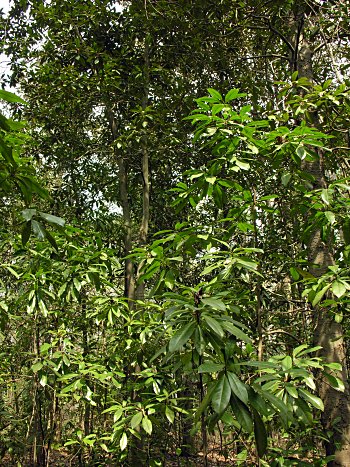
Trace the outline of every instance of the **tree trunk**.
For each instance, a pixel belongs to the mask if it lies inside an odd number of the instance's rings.
[[[142,157],[142,180],[143,184],[142,199],[142,217],[139,232],[139,242],[141,246],[146,244],[147,240],[149,226],[150,206],[150,190],[149,157],[147,131],[147,123],[146,115],[149,97],[150,75],[150,36],[148,32],[145,37],[144,52],[144,87],[142,101],[142,110],[143,114],[142,123],[141,151]],[[144,292],[145,286],[143,281],[142,283],[138,283],[136,290],[136,297],[139,301],[144,299]],[[137,270],[137,279],[139,279],[141,266],[143,266],[140,264]]]
[[[350,400],[349,386],[347,381],[346,350],[344,342],[342,325],[336,322],[330,312],[321,307],[315,307],[313,315],[314,333],[314,344],[323,346],[319,354],[326,362],[339,362],[342,366],[341,377],[345,386],[344,394],[335,390],[320,376],[317,381],[319,394],[324,404],[324,410],[321,419],[324,430],[334,432],[330,440],[326,444],[326,450],[327,456],[334,455],[335,459],[327,464],[332,467],[350,467]],[[310,271],[315,277],[319,277],[327,271],[329,266],[334,265],[334,260],[330,246],[323,242],[320,229],[316,228],[311,233],[308,245],[308,255],[310,266]],[[313,82],[312,55],[312,50],[304,34],[304,17],[300,17],[298,59],[298,78],[305,77]],[[313,188],[318,189],[328,188],[324,175],[322,150],[319,150],[317,159],[304,165],[304,170],[308,172],[314,177]],[[317,114],[314,114],[314,125],[319,127]]]
[[[128,181],[127,164],[122,154],[120,154],[116,145],[114,149],[117,161],[119,173],[119,185],[120,197],[122,209],[124,225],[124,256],[130,254],[132,247],[132,228],[131,211],[128,196]],[[134,267],[132,259],[128,258],[125,260],[124,273],[124,296],[129,299],[129,307],[133,308],[133,304],[135,297],[135,288]],[[116,119],[111,108],[107,108],[107,114],[112,135],[113,142],[115,142],[118,136],[117,125]]]

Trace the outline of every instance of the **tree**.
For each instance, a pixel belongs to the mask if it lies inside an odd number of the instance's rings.
[[[20,184],[22,195],[5,186],[4,217],[13,219],[2,254],[8,338],[4,347],[12,363],[20,339],[28,359],[19,362],[11,377],[16,383],[12,396],[2,395],[16,415],[29,421],[13,456],[43,466],[65,446],[67,453],[83,462],[149,463],[161,458],[157,439],[184,454],[198,450],[197,439],[202,443],[205,462],[210,463],[209,439],[234,433],[232,454],[236,463],[243,461],[282,466],[287,457],[312,458],[315,465],[324,456],[319,441],[326,438],[328,464],[346,465],[348,428],[348,389],[345,370],[346,354],[341,320],[346,311],[348,276],[346,131],[349,93],[341,82],[348,71],[340,59],[347,56],[348,23],[345,4],[291,1],[272,3],[219,1],[213,9],[211,2],[124,1],[118,9],[114,2],[24,2],[14,1],[2,41],[12,63],[11,83],[20,86],[29,106],[13,108],[15,115],[28,119],[30,138],[21,136],[23,161],[32,156],[33,165],[51,193],[51,198],[21,163],[31,182]],[[3,152],[7,179],[13,172],[6,146]],[[7,416],[12,435],[19,430],[10,411]],[[323,427],[317,426],[317,410],[323,410]],[[289,443],[276,439],[282,429]],[[24,211],[19,221],[9,213]],[[163,434],[167,423],[171,436]],[[28,329],[25,336],[19,322]],[[298,446],[301,431],[304,443]]]

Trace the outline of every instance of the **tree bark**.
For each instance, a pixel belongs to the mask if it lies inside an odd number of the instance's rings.
[[[120,154],[118,149],[115,145],[114,149],[118,166],[119,174],[119,189],[124,225],[124,255],[126,256],[132,251],[132,228],[131,211],[128,196],[128,175],[126,162],[122,154]],[[133,308],[133,304],[135,297],[135,285],[134,268],[132,260],[129,258],[125,258],[124,275],[124,295],[129,301],[129,306]],[[112,135],[113,142],[115,142],[118,136],[117,125],[116,119],[111,108],[107,108],[107,114]]]
[[[145,37],[144,52],[144,73],[143,71],[144,86],[142,100],[142,110],[143,114],[142,123],[141,151],[142,157],[142,180],[143,184],[142,197],[142,217],[139,232],[139,241],[140,245],[145,245],[147,241],[149,225],[150,209],[150,184],[149,161],[148,141],[147,132],[147,124],[148,124],[145,113],[146,113],[149,99],[150,75],[150,36],[148,32]],[[143,301],[144,297],[145,284],[142,282],[137,284],[136,293],[136,298]],[[141,263],[137,270],[137,281],[140,276]]]

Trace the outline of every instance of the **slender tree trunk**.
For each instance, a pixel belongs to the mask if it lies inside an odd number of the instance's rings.
[[[127,164],[122,154],[121,155],[116,145],[114,149],[117,161],[119,173],[119,186],[124,225],[124,254],[127,255],[132,251],[132,228],[131,211],[128,196],[128,177]],[[134,267],[132,259],[128,258],[125,260],[124,281],[124,296],[129,299],[129,305],[132,309],[135,296],[135,286]],[[118,136],[116,119],[111,108],[107,108],[107,113],[113,140],[115,142]]]
[[[342,366],[341,377],[345,386],[344,393],[334,390],[322,377],[318,377],[318,388],[319,394],[324,404],[324,411],[321,419],[325,431],[330,430],[334,434],[326,445],[326,454],[335,456],[335,460],[327,464],[332,467],[350,467],[350,397],[346,364],[346,350],[343,335],[342,325],[336,322],[330,312],[322,308],[316,307],[313,314],[314,330],[314,343],[323,347],[319,354],[328,362],[339,362]],[[308,254],[310,265],[310,271],[315,277],[319,277],[327,271],[329,266],[334,265],[334,260],[330,246],[322,240],[320,228],[315,228],[311,234],[308,245]],[[312,51],[303,30],[304,18],[300,18],[301,22],[298,55],[298,70],[299,78],[305,77],[313,82]],[[318,152],[318,159],[305,164],[304,169],[314,177],[313,188],[318,189],[328,188],[324,175],[322,150]],[[314,125],[319,126],[317,114],[314,114]]]
[[[149,227],[150,207],[150,184],[149,161],[148,141],[147,132],[147,126],[148,122],[145,113],[146,113],[149,99],[150,75],[150,35],[148,32],[145,37],[144,52],[144,85],[142,101],[142,110],[143,114],[142,125],[141,149],[142,159],[142,180],[143,184],[142,199],[142,218],[140,223],[139,236],[139,241],[140,245],[146,245]],[[144,291],[145,287],[144,282],[137,284],[136,294],[136,298],[140,300],[144,300]],[[139,264],[137,271],[137,280],[139,277],[142,264]]]

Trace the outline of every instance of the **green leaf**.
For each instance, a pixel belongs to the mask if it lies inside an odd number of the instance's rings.
[[[225,99],[225,101],[226,103],[231,101],[232,100],[236,99],[239,95],[239,90],[237,89],[232,89],[226,94]]]
[[[5,102],[14,103],[21,103],[27,105],[27,102],[17,95],[11,92],[1,89],[0,92],[0,99],[7,101]]]
[[[39,308],[45,318],[46,317],[48,316],[48,310],[44,301],[43,300],[39,300],[38,303]]]
[[[266,399],[276,408],[280,416],[284,423],[285,423],[290,419],[290,415],[288,411],[288,409],[286,405],[283,401],[273,394],[267,391],[262,390],[261,392],[263,396]]]
[[[20,275],[10,266],[6,265],[5,268],[17,279],[21,278],[20,277]]]
[[[261,395],[256,392],[252,387],[248,387],[249,397],[249,401],[250,405],[256,409],[259,413],[265,416],[269,416],[269,412],[265,401],[261,396]]]
[[[285,389],[286,387],[287,392],[292,396],[290,397],[296,398],[294,399],[298,398],[298,392],[296,388],[292,385],[290,384],[286,384]]]
[[[282,185],[285,187],[288,185],[290,180],[292,176],[290,173],[284,173],[281,178]]]
[[[171,424],[174,423],[175,415],[173,410],[168,406],[166,406],[165,409],[165,413],[166,417]]]
[[[202,364],[198,367],[198,372],[201,373],[212,373],[221,371],[225,366],[223,365],[225,364],[220,364],[209,361]]]
[[[341,392],[343,392],[345,391],[345,387],[343,382],[341,379],[334,376],[324,371],[322,374],[322,375],[326,377],[332,387],[337,390]]]
[[[341,323],[343,321],[343,317],[344,317],[342,312],[338,313],[335,313],[334,318],[334,319],[336,323]]]
[[[222,111],[226,106],[223,104],[214,104],[212,108],[212,115],[215,115]]]
[[[39,211],[39,214],[43,219],[52,224],[58,225],[62,227],[65,225],[65,221],[61,218],[53,215],[42,212]]]
[[[48,351],[51,347],[51,345],[50,344],[46,342],[47,343],[43,343],[40,347],[40,353],[43,354],[47,353]]]
[[[169,343],[169,350],[170,352],[174,352],[180,350],[188,340],[189,340],[193,333],[196,327],[196,323],[194,322],[190,322],[177,331],[171,339]]]
[[[210,184],[214,184],[216,180],[216,177],[212,176],[213,177],[206,177],[205,180]]]
[[[332,225],[336,222],[335,214],[333,212],[329,211],[325,211],[324,213],[326,218],[327,218],[328,222]]]
[[[322,400],[318,397],[312,394],[306,390],[301,388],[298,389],[299,393],[304,399],[304,400],[308,402],[316,408],[322,411],[324,410],[324,406]]]
[[[226,306],[221,300],[213,298],[203,298],[201,302],[205,305],[211,306],[210,307],[217,310],[224,311],[226,310]]]
[[[346,287],[342,281],[336,281],[332,283],[332,291],[334,295],[338,298],[342,297],[346,292]]]
[[[205,321],[210,329],[221,338],[224,336],[224,332],[221,326],[218,321],[210,316],[203,314],[202,315],[202,319],[205,320]]]
[[[336,362],[332,362],[330,363],[324,363],[324,366],[333,370],[340,371],[342,370],[342,365],[340,363]]]
[[[134,429],[138,426],[139,426],[142,420],[143,416],[142,412],[140,411],[133,416],[130,422],[130,425],[132,429]]]
[[[146,416],[144,416],[142,420],[142,426],[146,433],[150,435],[152,434],[152,423],[150,419]]]
[[[305,354],[315,352],[323,348],[321,347],[323,346],[317,346],[309,348],[308,348],[307,344],[302,344],[294,349],[293,352],[293,358],[298,357],[298,358]]]
[[[231,394],[231,390],[230,385],[227,379],[225,374],[222,374],[216,385],[211,397],[212,403],[213,408],[216,413],[221,414],[227,407],[229,403]]]
[[[45,230],[41,223],[40,223],[35,220],[33,220],[31,221],[33,232],[40,241],[41,239],[41,241],[45,239]]]
[[[57,251],[58,251],[58,247],[57,243],[55,239],[50,232],[46,229],[45,230],[45,235],[47,239],[53,248]]]
[[[0,137],[0,151],[4,158],[6,162],[12,166],[12,167],[17,168],[17,164],[14,159],[13,157],[13,153],[12,148],[7,145],[3,139],[3,138]]]
[[[263,457],[266,452],[267,448],[267,434],[265,424],[264,424],[262,419],[258,412],[253,408],[252,409],[253,416],[254,422],[254,434],[258,453],[259,457]]]
[[[23,247],[26,245],[30,237],[31,231],[31,221],[27,221],[26,223],[25,221],[23,228],[22,227],[21,238]]]
[[[214,89],[210,88],[207,89],[210,95],[216,99],[220,101],[222,101],[223,98],[222,97],[220,93]]]
[[[124,432],[121,437],[120,442],[120,447],[121,451],[124,451],[126,449],[128,441],[126,433]]]
[[[232,324],[231,322],[227,321],[221,321],[221,325],[223,329],[224,329],[237,338],[247,343],[251,343],[252,341],[244,332]]]
[[[35,373],[36,373],[41,370],[43,366],[42,362],[37,362],[31,366],[31,370]]]
[[[292,359],[290,356],[286,356],[281,362],[283,370],[286,371],[290,370],[291,369],[293,364]]]
[[[10,121],[2,114],[0,112],[0,128],[6,131],[6,132],[11,131]]]
[[[327,285],[323,287],[320,291],[317,292],[312,302],[312,306],[316,306],[321,300],[329,288],[330,288],[331,284],[327,284]]]
[[[194,344],[197,351],[199,355],[203,355],[204,352],[207,345],[207,343],[204,337],[202,330],[199,325],[196,328],[194,335]]]
[[[41,378],[39,382],[40,385],[44,387],[47,385],[47,375],[43,374],[42,373]]]
[[[234,395],[238,397],[243,403],[247,404],[248,402],[248,394],[247,389],[245,385],[238,377],[235,373],[231,372],[227,372],[227,377],[232,391]]]
[[[291,275],[293,279],[293,280],[297,281],[298,280],[300,276],[296,268],[292,267],[291,266],[290,271]]]
[[[306,158],[307,153],[304,147],[304,146],[301,145],[297,147],[296,152],[298,156],[301,160],[304,160],[305,156]]]
[[[244,430],[246,430],[250,434],[253,430],[253,423],[251,415],[247,406],[242,402],[235,396],[232,393],[231,397],[230,402],[232,410],[237,420]]]
[[[236,160],[235,162],[238,167],[243,170],[249,170],[250,168],[250,164],[246,162],[241,161],[237,159]]]
[[[329,205],[330,203],[330,193],[329,189],[322,189],[321,194],[321,198],[326,205]]]
[[[21,214],[26,221],[31,221],[33,217],[34,216],[35,216],[37,212],[36,209],[26,209],[22,211]]]

